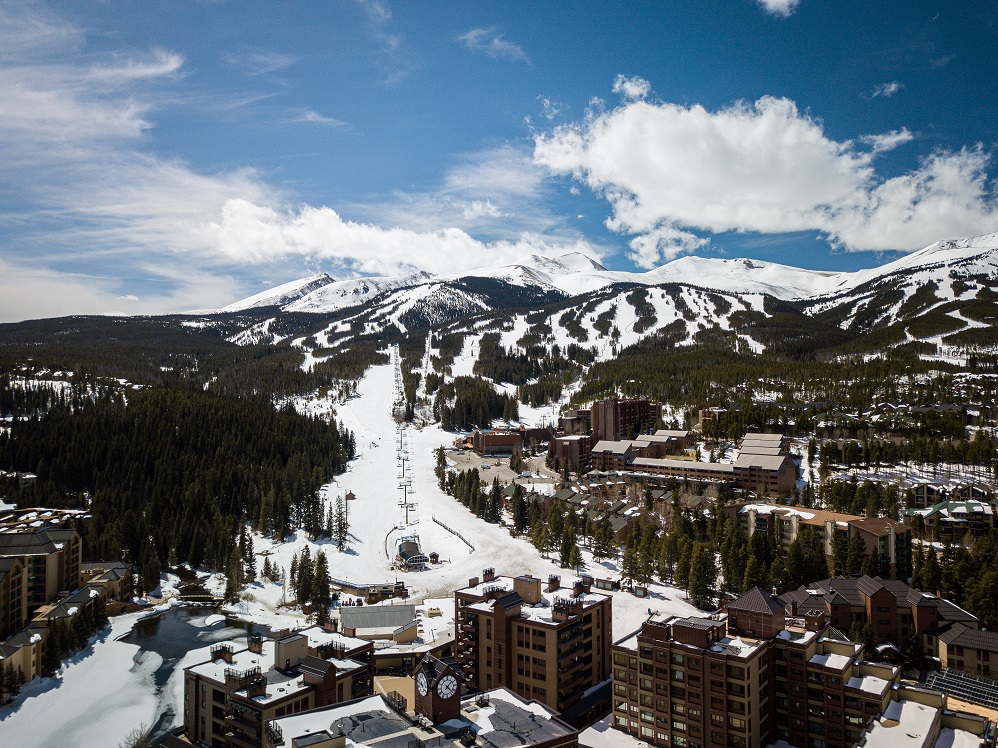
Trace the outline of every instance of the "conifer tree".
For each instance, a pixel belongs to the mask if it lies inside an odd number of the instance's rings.
[[[330,588],[330,577],[327,559],[324,553],[320,551],[316,556],[311,599],[317,623],[324,624],[328,621],[329,607],[331,601]]]

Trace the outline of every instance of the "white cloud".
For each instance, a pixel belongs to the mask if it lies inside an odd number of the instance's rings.
[[[760,6],[770,14],[782,17],[788,17],[795,11],[801,0],[758,0]]]
[[[342,120],[332,117],[326,116],[312,110],[302,110],[289,119],[290,123],[303,124],[314,124],[332,127],[344,127],[348,124]]]
[[[537,98],[541,103],[541,116],[550,121],[560,114],[560,107],[550,99],[544,96],[538,96]]]
[[[657,248],[664,255],[697,247],[695,241],[674,231],[783,233],[808,230],[822,232],[834,244],[850,250],[915,250],[941,238],[966,236],[992,229],[998,222],[998,200],[986,174],[990,156],[979,146],[955,152],[939,151],[908,174],[888,179],[879,178],[874,167],[875,154],[911,139],[907,129],[864,138],[873,151],[827,137],[820,121],[800,112],[793,101],[765,96],[753,104],[740,103],[713,113],[702,107],[632,101],[612,110],[593,112],[581,123],[563,126],[535,137],[535,160],[557,174],[571,174],[608,200],[613,212],[607,224],[617,232],[639,236],[632,249],[638,261],[647,262]]]
[[[904,84],[899,81],[895,80],[892,81],[876,85],[871,95],[874,98],[879,97],[890,98],[904,87]]]
[[[436,190],[399,196],[390,202],[365,206],[372,220],[350,220],[328,207],[296,206],[292,195],[269,185],[264,175],[247,167],[202,174],[183,161],[166,159],[151,152],[155,113],[185,97],[183,59],[176,52],[154,49],[143,55],[89,52],[84,33],[47,16],[28,23],[0,10],[0,194],[4,195],[0,224],[0,270],[18,290],[0,294],[0,320],[78,313],[152,313],[221,306],[246,294],[242,284],[299,272],[305,262],[323,262],[347,273],[393,273],[417,269],[444,272],[515,260],[532,253],[555,255],[578,250],[599,257],[603,252],[566,230],[539,204],[547,171],[533,162],[530,150],[504,147],[462,157]],[[308,109],[292,113],[296,122],[338,126],[340,121]],[[363,217],[365,205],[351,207]]]
[[[331,208],[304,206],[297,210],[278,210],[239,199],[226,201],[220,220],[209,225],[206,233],[211,243],[235,263],[267,263],[293,256],[332,261],[337,266],[356,273],[382,275],[424,270],[434,273],[454,272],[520,260],[531,254],[555,256],[574,251],[592,253],[592,247],[582,239],[572,243],[555,242],[526,232],[514,241],[481,242],[458,228],[450,227],[427,232],[395,227],[387,229],[371,224],[346,220]]]
[[[275,50],[256,49],[242,52],[229,52],[223,55],[223,60],[230,65],[243,69],[248,75],[255,76],[264,75],[285,70],[298,62],[299,57]]]
[[[890,131],[886,133],[862,136],[858,139],[860,142],[871,146],[872,150],[876,153],[889,151],[914,139],[914,136],[905,126],[899,130]]]
[[[0,299],[0,320],[11,322],[49,317],[84,314],[124,315],[151,314],[200,308],[219,308],[244,294],[245,289],[231,277],[189,268],[180,274],[169,268],[167,277],[160,268],[148,268],[151,275],[169,278],[175,282],[162,293],[138,295],[121,292],[121,279],[117,277],[60,272],[0,258],[0,277],[15,278],[16,282],[6,284]]]
[[[623,75],[618,75],[615,80],[613,86],[613,92],[621,95],[625,101],[629,101],[644,100],[649,94],[651,90],[650,82],[638,76],[631,77],[627,77]]]
[[[474,52],[481,52],[495,59],[502,59],[530,64],[530,58],[520,46],[512,42],[507,41],[499,31],[494,28],[473,28],[457,37],[457,41],[464,43],[467,48]]]

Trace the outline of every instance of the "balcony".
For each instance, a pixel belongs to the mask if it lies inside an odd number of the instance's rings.
[[[259,748],[261,742],[259,738],[253,737],[235,729],[227,729],[224,734],[224,743],[227,748]]]

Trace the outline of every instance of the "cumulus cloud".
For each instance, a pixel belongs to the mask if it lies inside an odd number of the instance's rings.
[[[991,229],[998,221],[998,200],[986,174],[991,156],[980,146],[937,152],[909,173],[887,179],[876,175],[875,156],[912,138],[908,129],[864,137],[863,144],[834,140],[826,135],[821,122],[799,110],[794,102],[784,98],[764,97],[753,103],[741,103],[713,112],[702,107],[632,100],[612,110],[593,112],[583,122],[561,126],[535,137],[534,159],[556,174],[572,175],[610,203],[613,212],[607,224],[615,231],[638,236],[631,249],[642,264],[654,261],[654,247],[662,257],[698,246],[690,231],[780,233],[811,230],[823,233],[833,244],[849,250],[915,250],[941,238],[965,236]]]
[[[235,262],[266,263],[294,256],[331,261],[338,266],[357,273],[382,275],[423,270],[435,273],[454,272],[520,260],[531,254],[554,256],[574,251],[591,252],[589,244],[581,240],[571,244],[551,242],[540,236],[524,234],[515,241],[481,242],[458,228],[452,227],[426,232],[396,227],[387,229],[371,224],[347,220],[328,207],[303,206],[299,209],[282,211],[234,198],[223,205],[220,219],[205,228],[212,245]]]
[[[788,17],[795,11],[801,0],[758,0],[760,6],[767,12],[773,15],[784,17]]]
[[[495,59],[502,59],[530,64],[530,59],[524,50],[518,45],[505,39],[503,35],[495,27],[490,28],[473,28],[457,37],[457,41],[461,42],[470,50],[474,52],[481,52]]]
[[[637,76],[631,77],[627,77],[623,75],[618,75],[615,80],[613,86],[613,92],[621,95],[625,101],[631,101],[642,100],[646,98],[650,92],[651,88],[650,83],[646,80]]]
[[[899,81],[896,80],[876,85],[871,95],[874,98],[881,97],[886,98],[890,98],[904,87],[904,84]]]

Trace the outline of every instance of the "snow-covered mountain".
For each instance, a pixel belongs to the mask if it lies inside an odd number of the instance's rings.
[[[885,328],[890,346],[912,341],[956,344],[954,335],[993,326],[992,296],[998,285],[998,234],[939,242],[883,266],[855,272],[822,272],[757,260],[682,257],[647,272],[612,271],[579,252],[555,258],[531,256],[518,263],[441,275],[422,274],[337,280],[323,274],[288,283],[226,307],[219,312],[241,312],[276,307],[281,311],[335,315],[317,338],[320,347],[336,347],[359,335],[374,335],[391,328],[404,332],[469,320],[466,330],[500,317],[523,332],[537,327],[536,321],[525,323],[529,311],[556,304],[546,326],[576,330],[570,341],[558,332],[546,333],[552,342],[581,344],[605,354],[662,330],[678,344],[693,344],[709,334],[726,338],[733,346],[759,351],[773,342],[774,330],[751,331],[773,316],[776,302],[787,302],[793,313],[814,319],[811,330],[787,331],[783,335],[816,335],[815,330],[839,330],[851,336]],[[277,341],[278,317],[257,319],[230,339],[241,343]],[[580,326],[591,332],[581,341]]]

